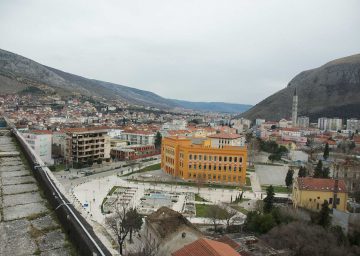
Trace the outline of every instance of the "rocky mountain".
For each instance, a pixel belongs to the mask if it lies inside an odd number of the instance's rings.
[[[181,104],[175,100],[167,99],[148,91],[137,89],[122,85],[86,78],[72,74],[50,67],[41,64],[19,55],[0,49],[0,93],[20,93],[28,91],[29,86],[33,92],[36,87],[37,88],[47,93],[57,93],[61,95],[71,95],[75,93],[88,96],[96,96],[108,99],[119,99],[127,102],[131,104],[154,107],[162,109],[166,109],[183,108],[192,109],[191,102],[182,101]],[[211,111],[224,112],[234,112],[232,111],[224,111],[230,109],[223,103],[216,103],[211,106]],[[196,110],[209,111],[208,103],[205,103],[204,107],[197,107]],[[241,104],[231,104],[234,111],[238,105],[239,109],[243,109]]]
[[[334,60],[320,67],[302,72],[296,76],[288,83],[287,87],[279,91],[265,99],[247,111],[240,115],[253,120],[257,118],[264,118],[267,120],[278,120],[282,118],[291,118],[292,97],[296,88],[299,100],[298,107],[298,111],[299,115],[309,116],[311,120],[315,120],[319,117],[337,117],[346,118],[355,117],[360,118],[360,54],[350,56]]]

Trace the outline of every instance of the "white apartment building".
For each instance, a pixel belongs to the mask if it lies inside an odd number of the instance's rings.
[[[297,118],[298,126],[299,127],[304,128],[308,128],[309,126],[309,117],[303,116],[301,116]]]
[[[360,120],[353,118],[347,120],[347,125],[346,129],[352,132],[356,132],[356,130],[360,131]]]
[[[32,130],[34,131],[29,131],[25,133],[23,133],[23,137],[24,137],[26,141],[35,152],[46,164],[51,165],[53,164],[52,153],[52,133],[51,131],[43,130]]]
[[[126,141],[131,145],[137,144],[140,145],[148,145],[155,144],[155,140],[156,134],[152,132],[142,131],[123,131],[121,135],[121,139]]]
[[[261,124],[265,123],[265,119],[256,119],[255,122],[256,126],[260,126]]]
[[[318,119],[318,127],[320,130],[329,131],[335,131],[342,130],[342,119],[338,118],[329,118],[323,117]]]
[[[235,119],[231,120],[232,127],[236,129],[237,131],[237,133],[241,133],[249,129],[251,124],[251,121],[247,119],[243,118],[239,118],[241,119]]]
[[[187,121],[185,120],[172,120],[172,122],[168,122],[163,124],[161,130],[165,131],[168,130],[185,130],[187,126]]]
[[[238,134],[234,134],[220,133],[221,134],[216,134],[208,136],[208,137],[211,141],[211,147],[216,148],[224,148],[224,146],[237,146],[244,147],[246,142],[245,136],[242,136]]]

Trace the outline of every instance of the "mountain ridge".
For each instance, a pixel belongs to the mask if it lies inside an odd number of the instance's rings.
[[[96,96],[111,99],[119,99],[132,104],[154,107],[167,110],[177,108],[184,108],[191,109],[192,102],[186,101],[168,99],[160,96],[152,92],[118,84],[92,79],[77,75],[47,66],[17,54],[4,50],[0,49],[0,88],[1,92],[10,93],[15,93],[25,89],[28,86],[36,86],[43,90],[64,95],[77,93],[88,96]],[[223,112],[223,109],[239,113],[236,109],[248,109],[245,104],[219,103],[204,103],[203,107],[199,107],[194,110],[207,111],[212,110],[218,112]]]
[[[314,121],[318,118],[323,116],[330,117],[339,117],[348,118],[353,117],[360,118],[360,54],[353,55],[333,60],[319,67],[301,72],[289,81],[286,87],[264,99],[247,111],[239,116],[253,120],[257,118],[264,118],[268,120],[278,120],[282,118],[291,118],[292,97],[296,87],[299,100],[298,109],[298,114],[308,116]]]

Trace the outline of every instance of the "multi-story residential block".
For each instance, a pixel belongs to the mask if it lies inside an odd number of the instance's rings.
[[[259,126],[263,123],[265,123],[265,119],[256,119],[255,121],[255,125],[258,126]]]
[[[52,153],[52,133],[51,131],[43,130],[34,130],[23,133],[23,137],[24,137],[26,141],[39,157],[47,164],[53,164]]]
[[[318,128],[321,130],[335,131],[342,130],[342,119],[338,118],[329,118],[323,117],[318,119]]]
[[[69,162],[78,163],[85,163],[89,161],[106,160],[110,160],[110,138],[107,134],[109,129],[102,127],[91,127],[89,128],[68,128],[63,131],[66,135],[66,141],[65,160]]]
[[[346,161],[341,162],[338,164],[337,173],[338,177],[344,180],[345,181],[348,192],[352,193],[358,191],[360,191],[360,162],[357,160],[349,159],[344,160]]]
[[[183,137],[165,137],[162,142],[161,163],[161,167],[165,172],[177,177],[187,180],[199,180],[199,179],[210,182],[232,183],[245,185],[246,176],[247,151],[246,147],[232,146],[225,146],[220,148],[211,146],[211,139],[202,139],[202,140]]]
[[[360,120],[353,118],[347,120],[347,127],[346,129],[352,132],[360,131]]]
[[[122,131],[121,137],[123,140],[128,141],[128,143],[132,145],[135,144],[144,145],[148,145],[155,144],[155,139],[156,135],[154,132],[146,131],[124,131],[123,133]]]
[[[336,204],[336,209],[342,211],[346,211],[348,194],[346,188],[345,182],[341,179],[337,180],[333,179],[326,179],[307,177],[295,179],[293,186],[292,200],[295,207],[302,207],[310,210],[319,211],[321,207],[325,200],[327,200],[331,209]]]
[[[308,128],[310,123],[309,121],[309,117],[305,116],[301,116],[297,118],[298,126],[299,127],[304,128]]]

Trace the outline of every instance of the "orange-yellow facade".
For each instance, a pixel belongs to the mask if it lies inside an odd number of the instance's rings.
[[[204,140],[199,144],[194,144],[190,138],[173,136],[175,137],[166,137],[162,139],[161,166],[164,171],[174,176],[182,178],[185,180],[201,180],[209,182],[230,183],[235,183],[241,185],[245,185],[246,181],[246,174],[247,152],[246,147],[225,146],[224,148],[215,148],[211,147],[211,140],[208,139]]]

